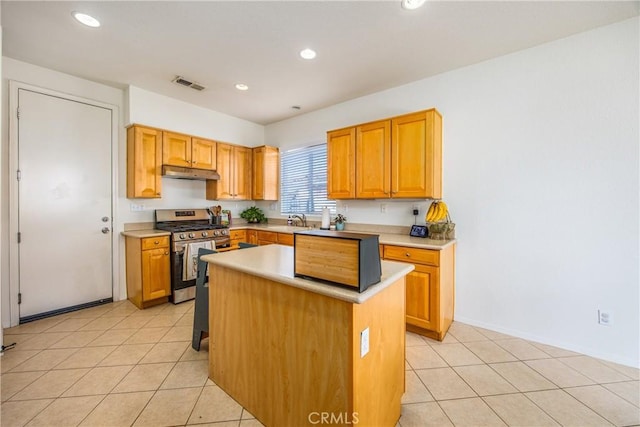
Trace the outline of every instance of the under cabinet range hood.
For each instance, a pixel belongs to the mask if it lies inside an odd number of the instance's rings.
[[[162,165],[162,175],[167,177],[180,179],[199,180],[220,180],[220,175],[215,171],[202,169],[181,167],[177,166],[167,165]]]

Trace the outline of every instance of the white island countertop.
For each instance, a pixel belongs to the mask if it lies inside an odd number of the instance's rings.
[[[382,273],[381,281],[371,286],[365,291],[361,293],[346,288],[317,281],[299,278],[294,276],[294,247],[272,244],[203,256],[202,259],[212,264],[233,269],[242,272],[341,300],[352,303],[361,304],[390,285],[414,270],[414,265],[404,263],[381,260]]]

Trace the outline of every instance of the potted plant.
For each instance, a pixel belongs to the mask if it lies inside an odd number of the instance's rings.
[[[335,219],[336,230],[344,230],[345,223],[347,219],[344,215],[338,213]]]
[[[240,213],[240,217],[244,219],[250,223],[266,223],[267,219],[264,214],[262,210],[256,206],[252,206],[244,210]]]

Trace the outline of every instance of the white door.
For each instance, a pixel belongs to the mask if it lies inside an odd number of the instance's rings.
[[[18,183],[19,271],[19,313],[21,321],[46,313],[106,300],[112,299],[112,179],[111,174],[112,110],[98,106],[20,88],[18,92],[18,166],[20,179]]]

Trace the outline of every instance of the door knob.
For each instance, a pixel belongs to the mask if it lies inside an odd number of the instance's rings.
[[[101,229],[102,233],[104,234],[108,234],[110,231],[111,230],[107,227],[105,227]]]

